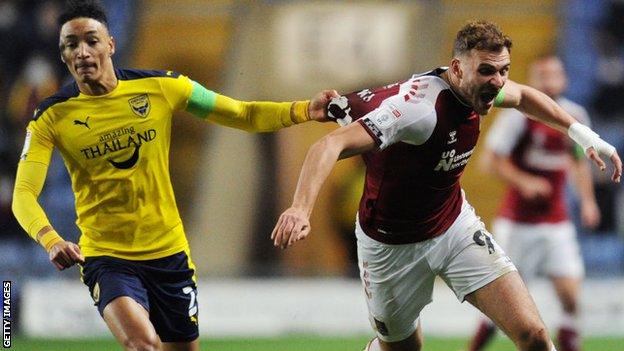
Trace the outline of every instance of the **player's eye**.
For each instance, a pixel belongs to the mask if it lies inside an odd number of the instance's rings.
[[[478,72],[483,75],[491,75],[495,73],[495,70],[493,68],[489,67],[483,67],[478,69]]]

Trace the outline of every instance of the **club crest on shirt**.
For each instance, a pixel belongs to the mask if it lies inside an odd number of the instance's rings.
[[[150,103],[149,98],[147,94],[142,94],[129,99],[128,101],[132,111],[139,117],[144,118],[149,114],[150,110]]]

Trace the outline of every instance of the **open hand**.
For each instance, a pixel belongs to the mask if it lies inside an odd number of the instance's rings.
[[[293,244],[294,242],[305,239],[309,235],[310,229],[310,225],[308,216],[303,210],[292,207],[282,213],[271,235],[271,239],[273,240],[275,246],[284,249]]]
[[[622,163],[617,151],[613,151],[613,154],[610,155],[610,159],[614,166],[614,171],[611,178],[615,183],[619,183],[621,178],[622,170]],[[606,164],[601,158],[597,151],[592,147],[591,147],[586,150],[587,157],[591,159],[603,172],[606,168]]]
[[[518,189],[521,195],[524,199],[531,200],[535,200],[543,198],[546,198],[552,194],[552,187],[546,178],[534,176],[528,177],[522,181],[521,185]]]

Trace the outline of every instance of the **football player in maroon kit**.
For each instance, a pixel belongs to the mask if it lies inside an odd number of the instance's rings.
[[[356,222],[356,232],[360,273],[363,282],[371,324],[378,335],[366,346],[366,350],[421,350],[423,338],[419,321],[420,310],[430,302],[435,277],[440,276],[462,301],[467,300],[479,309],[510,337],[520,350],[551,351],[555,349],[537,310],[514,265],[488,232],[467,201],[458,181],[478,140],[480,120],[494,105],[515,108],[570,135],[602,170],[606,166],[600,156],[609,158],[616,168],[611,179],[619,183],[622,165],[615,149],[587,127],[579,123],[550,98],[537,90],[508,80],[511,41],[494,23],[480,21],[467,23],[457,34],[450,66],[412,76],[406,80],[375,89],[368,89],[338,97],[328,106],[329,112],[343,127],[328,134],[311,147],[304,162],[292,205],[280,217],[271,235],[274,245],[286,248],[310,234],[309,217],[321,186],[338,160],[362,153],[366,166],[366,178]]]
[[[526,283],[539,274],[545,275],[551,280],[563,309],[557,335],[559,351],[580,351],[578,334],[578,313],[577,298],[584,270],[574,226],[568,216],[565,197],[566,173],[572,172],[580,202],[582,224],[588,227],[596,227],[601,217],[595,198],[589,166],[580,147],[554,129],[529,119],[517,110],[510,109],[500,113],[487,135],[483,161],[486,168],[501,177],[509,185],[499,213],[492,227],[497,240],[515,264]],[[552,98],[571,115],[583,123],[588,124],[589,120],[586,109],[560,95],[566,90],[567,80],[562,62],[557,56],[549,55],[537,59],[529,66],[529,84]],[[482,319],[468,351],[481,351],[495,334],[495,324],[487,319]]]

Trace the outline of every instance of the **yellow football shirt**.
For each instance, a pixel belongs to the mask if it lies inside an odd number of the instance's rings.
[[[36,200],[43,182],[38,176],[31,176],[34,170],[46,171],[54,147],[59,148],[70,175],[76,204],[77,224],[82,233],[79,243],[84,256],[111,256],[136,260],[143,260],[163,257],[188,249],[188,245],[173,193],[169,172],[169,153],[172,115],[174,111],[186,109],[210,121],[251,131],[267,131],[274,130],[307,120],[307,103],[241,102],[207,90],[185,76],[169,71],[116,70],[118,85],[106,95],[92,96],[80,93],[77,84],[70,84],[42,103],[35,112],[35,116],[28,126],[26,140],[19,167],[13,206],[17,219],[32,237],[49,222]]]
[[[28,128],[30,143],[22,161],[48,163],[54,146],[60,150],[70,175],[76,204],[77,224],[82,233],[79,244],[85,256],[109,255],[129,259],[148,259],[166,256],[184,250],[188,246],[174,197],[168,169],[171,121],[173,111],[183,109],[191,93],[192,83],[188,78],[169,72],[131,71],[118,71],[118,86],[107,95],[93,96],[81,94],[75,84],[68,86],[42,105]]]

